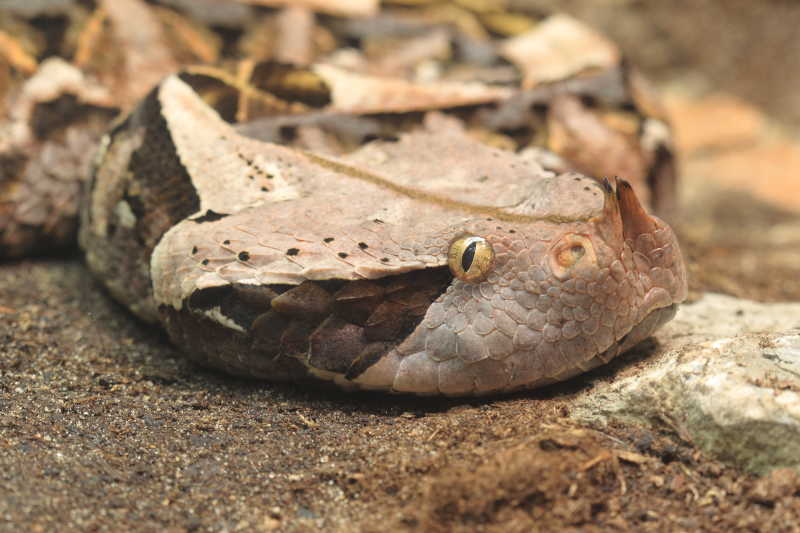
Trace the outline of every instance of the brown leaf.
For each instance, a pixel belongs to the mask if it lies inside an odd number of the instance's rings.
[[[508,98],[512,93],[512,88],[492,87],[479,83],[434,82],[430,83],[416,83],[398,78],[382,78],[351,72],[341,68],[325,64],[318,64],[311,69],[323,79],[330,88],[332,99],[331,109],[338,111],[356,113],[393,113],[437,109],[494,102]]]
[[[174,54],[180,62],[195,62],[214,63],[218,61],[222,44],[218,35],[206,28],[172,10],[157,6],[151,6],[154,12],[162,23],[167,34],[171,35],[170,44]]]
[[[524,74],[523,87],[529,88],[542,83],[560,80],[592,68],[610,68],[620,60],[620,54],[615,45],[598,33],[567,15],[559,14],[550,17],[526,33],[507,40],[500,47],[501,54],[516,65]]]
[[[379,5],[378,0],[231,0],[239,3],[264,6],[275,7],[295,6],[309,9],[317,12],[326,13],[344,16],[369,16],[377,13]]]
[[[314,45],[313,40],[315,23],[313,11],[309,8],[296,5],[285,7],[276,19],[278,38],[275,50],[275,59],[281,62],[299,65],[308,65],[314,60]]]
[[[450,32],[443,28],[436,28],[421,35],[401,38],[372,37],[364,40],[365,52],[369,60],[369,66],[370,72],[391,76],[407,76],[413,73],[415,69],[424,62],[434,60],[441,61],[449,59],[452,55]]]
[[[650,205],[650,195],[646,184],[647,170],[647,162],[636,138],[628,136],[608,126],[591,110],[586,108],[576,96],[560,95],[553,99],[548,117],[548,148],[555,152],[570,162],[576,170],[594,177],[619,177],[631,182],[644,205]]]
[[[171,9],[150,5],[141,0],[100,0],[97,8],[79,29],[73,61],[78,67],[95,77],[110,89],[119,107],[125,109],[130,107],[164,77],[178,69],[182,64],[195,63],[212,63],[218,60],[221,47],[221,39],[209,30]]]
[[[37,66],[37,62],[35,58],[25,51],[22,45],[15,39],[3,31],[0,31],[0,57],[7,61],[11,66],[24,74],[29,75],[33,73]]]
[[[89,82],[78,69],[59,58],[50,58],[42,63],[36,74],[24,84],[11,105],[11,120],[0,129],[7,133],[0,141],[0,209],[0,255],[17,256],[34,251],[70,244],[74,239],[80,183],[88,173],[88,164],[101,133],[113,114],[112,99],[104,88]]]
[[[112,27],[114,44],[124,52],[125,72],[121,83],[113,84],[120,90],[128,94],[130,99],[134,100],[141,97],[164,76],[178,68],[178,64],[167,45],[163,28],[154,13],[141,0],[102,0],[101,5],[108,15]],[[130,24],[134,20],[137,24]],[[131,82],[135,79],[136,83]]]

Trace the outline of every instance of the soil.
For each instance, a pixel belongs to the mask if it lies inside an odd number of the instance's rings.
[[[0,331],[4,354],[0,364],[0,476],[3,496],[0,500],[0,529],[58,530],[225,531],[377,531],[396,530],[439,531],[799,531],[800,499],[793,496],[799,485],[785,493],[771,489],[780,479],[755,479],[705,457],[680,435],[622,426],[600,430],[578,427],[568,419],[570,400],[600,380],[612,380],[619,371],[658,355],[658,341],[651,341],[605,369],[560,385],[511,397],[470,400],[443,400],[346,393],[240,380],[204,370],[185,361],[158,330],[138,322],[106,296],[76,257],[66,259],[20,261],[0,268],[3,302]]]
[[[679,430],[661,433],[627,425],[601,429],[576,426],[568,417],[571,399],[619,372],[658,356],[657,337],[607,367],[562,384],[510,397],[464,400],[391,397],[240,380],[201,369],[185,361],[159,330],[135,320],[103,292],[76,255],[70,257],[27,259],[0,266],[0,530],[61,531],[543,531],[800,531],[800,484],[795,473],[779,470],[759,480],[705,456]],[[777,142],[789,150],[786,162],[770,161],[797,180],[800,140],[743,100],[733,109],[761,117],[743,137],[728,138],[714,145],[680,136],[705,124],[713,112],[704,91],[692,92],[698,71],[685,75],[686,60],[672,77],[657,63],[678,134],[683,171],[683,209],[678,225],[690,267],[693,297],[709,289],[761,301],[799,301],[800,197],[774,203],[768,189],[782,182],[763,173],[764,149]],[[754,180],[737,180],[725,158],[745,153],[735,172],[750,171]]]

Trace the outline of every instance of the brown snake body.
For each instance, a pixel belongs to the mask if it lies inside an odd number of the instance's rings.
[[[90,268],[117,299],[143,319],[163,324],[175,344],[197,361],[241,375],[274,380],[325,380],[343,387],[419,394],[476,395],[531,388],[567,378],[600,365],[641,341],[670,318],[686,295],[686,273],[674,233],[645,207],[668,210],[672,177],[665,123],[651,112],[637,78],[606,47],[608,43],[562,15],[542,21],[537,31],[497,45],[522,76],[512,82],[482,82],[477,66],[470,80],[455,79],[447,69],[432,81],[342,66],[333,53],[308,65],[250,64],[235,76],[213,67],[194,67],[166,77],[109,130],[94,159],[82,208],[80,240]],[[564,49],[575,39],[593,42],[606,55],[594,53],[587,67],[581,51],[548,66],[536,51],[554,40]],[[433,27],[419,38],[431,38],[441,27]]]

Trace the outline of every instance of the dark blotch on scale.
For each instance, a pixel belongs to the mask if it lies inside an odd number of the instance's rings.
[[[268,330],[277,335],[262,345],[252,336],[234,332],[209,317],[192,312],[184,306],[183,310],[177,310],[168,305],[161,305],[159,310],[167,330],[176,344],[181,346],[190,358],[201,365],[214,367],[239,376],[267,378],[275,381],[308,379],[308,372],[304,364],[296,358],[282,354],[296,353],[284,349],[281,343],[282,329],[274,318],[270,316]],[[300,346],[302,354],[307,350],[307,339],[304,346]]]
[[[244,329],[249,329],[257,317],[270,309],[270,303],[276,294],[269,287],[241,285],[226,285],[219,287],[214,287],[198,290],[189,297],[187,306],[190,311],[202,313],[217,308],[220,313]]]
[[[340,288],[334,295],[333,312],[312,335],[309,344],[309,364],[316,368],[343,374],[350,379],[356,378],[406,338],[420,322],[430,304],[446,289],[452,279],[448,269],[444,267],[413,272],[372,281],[360,280],[349,282]]]
[[[282,314],[299,318],[318,317],[324,317],[330,313],[333,302],[333,297],[326,291],[316,283],[312,281],[304,281],[303,283],[288,290],[276,297],[271,303],[272,309]]]
[[[363,349],[359,355],[350,365],[345,375],[347,379],[354,379],[364,372],[379,360],[390,350],[395,346],[395,343],[381,342],[372,342]]]
[[[190,220],[193,222],[198,223],[213,222],[229,216],[229,214],[223,213],[218,213],[214,211],[209,209],[206,213],[199,217]]]
[[[448,267],[439,267],[373,280],[339,280],[305,281],[299,285],[277,285],[264,286],[237,284],[197,291],[185,304],[185,311],[198,315],[200,321],[213,322],[206,312],[220,313],[244,329],[244,333],[227,334],[250,347],[250,352],[244,356],[251,368],[261,365],[265,370],[285,359],[300,360],[313,368],[342,374],[352,380],[368,369],[407,337],[420,322],[431,302],[440,296],[452,280]]]
[[[331,316],[322,323],[312,334],[309,340],[309,364],[313,367],[338,373],[345,374],[353,361],[367,345],[367,341],[363,333],[363,328],[354,324],[349,323],[335,316]]]
[[[369,317],[371,316],[384,297],[384,288],[378,284],[370,281],[362,280],[356,280],[348,283],[334,294],[334,313],[353,324],[364,325]]]

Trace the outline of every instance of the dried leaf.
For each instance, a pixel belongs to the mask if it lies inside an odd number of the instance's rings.
[[[299,65],[308,65],[314,60],[314,31],[315,23],[313,11],[309,8],[294,5],[288,7],[281,11],[276,21],[278,36],[275,51],[275,60],[282,62]]]
[[[506,12],[491,12],[480,16],[483,22],[492,32],[505,36],[514,36],[522,34],[532,29],[536,24],[536,20],[526,15]]]
[[[507,98],[514,92],[509,88],[488,86],[478,83],[437,82],[424,84],[411,82],[398,78],[381,78],[350,72],[330,65],[318,64],[311,69],[323,79],[330,89],[332,97],[331,110],[354,113],[403,112],[436,109],[493,102]]]
[[[0,31],[0,57],[6,61],[14,68],[26,75],[30,75],[36,70],[37,64],[36,59],[25,50],[19,41],[2,31]]]
[[[182,62],[192,62],[199,61],[207,63],[214,63],[218,61],[222,44],[219,36],[206,28],[170,9],[166,9],[159,6],[151,6],[155,13],[162,23],[167,34],[173,35],[170,41],[173,54]],[[180,52],[182,47],[184,51]]]
[[[318,12],[346,16],[369,16],[377,14],[379,5],[378,0],[233,0],[233,1],[245,4],[275,7],[280,7],[293,6],[305,8]]]
[[[489,40],[489,34],[475,14],[467,10],[451,4],[444,4],[440,5],[436,5],[424,10],[416,12],[413,14],[431,23],[452,25],[465,35],[473,39],[481,41],[485,41]]]
[[[553,99],[548,117],[548,148],[569,161],[575,169],[589,175],[600,177],[612,177],[617,176],[632,183],[643,204],[650,205],[650,193],[646,183],[647,169],[647,161],[636,138],[613,129],[603,122],[600,117],[585,107],[577,97],[568,95],[560,95]]]
[[[410,76],[421,65],[429,61],[443,61],[448,59],[452,56],[451,38],[450,33],[444,28],[437,28],[418,36],[399,38],[375,38],[367,39],[364,43],[365,53],[370,62],[370,72],[393,76]]]
[[[101,134],[114,113],[114,109],[106,107],[112,105],[113,99],[103,87],[90,83],[78,69],[59,58],[50,58],[42,63],[36,73],[23,85],[10,106],[12,118],[0,128],[6,134],[0,141],[0,223],[0,255],[17,256],[39,250],[71,244],[74,240],[80,183],[88,174],[88,165]]]
[[[85,68],[89,63],[102,37],[104,24],[107,19],[107,12],[101,7],[94,11],[85,24],[83,29],[80,33],[77,38],[76,50],[73,57],[73,61],[75,65],[81,68]]]
[[[500,48],[501,54],[516,65],[524,74],[523,87],[529,88],[542,83],[560,80],[592,68],[610,68],[620,61],[620,54],[616,46],[601,35],[578,21],[566,15],[558,14],[550,17],[528,32],[505,41]]]
[[[115,43],[124,53],[126,76],[121,90],[131,93],[132,98],[138,99],[167,74],[177,69],[178,65],[166,42],[163,28],[154,13],[140,0],[101,0],[101,6],[107,13],[113,29]],[[130,83],[135,79],[137,83]],[[137,20],[136,24],[130,23]]]
[[[62,59],[56,57],[45,60],[34,75],[22,87],[21,93],[10,107],[14,124],[11,129],[13,144],[22,145],[32,141],[33,115],[35,107],[39,104],[52,101],[64,94],[69,94],[74,96],[79,104],[101,107],[114,107],[114,97],[106,88],[96,83],[90,82],[82,72]]]

